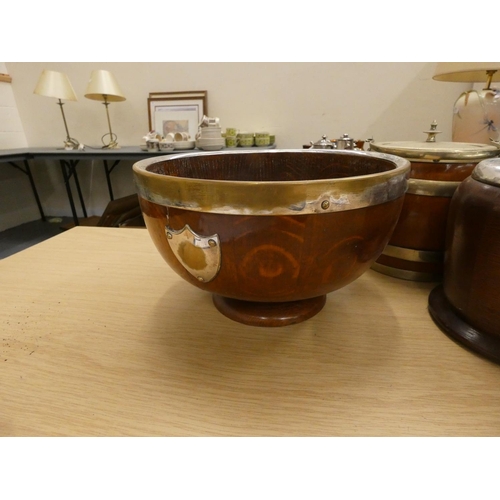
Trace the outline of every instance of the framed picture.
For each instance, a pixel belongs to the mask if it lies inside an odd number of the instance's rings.
[[[180,92],[154,92],[150,93],[147,101],[148,105],[149,130],[164,136],[171,132],[186,132],[194,139],[198,130],[198,126],[207,112],[207,91],[182,91]]]

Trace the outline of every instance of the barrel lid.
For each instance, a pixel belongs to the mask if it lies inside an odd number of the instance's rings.
[[[370,144],[370,150],[400,156],[405,158],[429,160],[433,161],[450,160],[474,160],[478,161],[484,159],[491,158],[499,154],[500,150],[497,147],[484,144],[474,143],[448,142],[435,143],[403,141],[401,142],[382,142]]]
[[[436,130],[437,125],[434,120],[430,130],[423,132],[429,135],[426,141],[370,142],[370,150],[391,154],[410,159],[430,161],[440,161],[444,160],[457,161],[479,161],[496,156],[500,153],[500,149],[494,145],[490,145],[479,143],[449,142],[436,142],[435,137],[440,132]]]
[[[476,180],[482,182],[492,185],[500,187],[500,158],[496,158],[494,159],[490,159],[484,160],[477,164],[472,173],[472,177]]]

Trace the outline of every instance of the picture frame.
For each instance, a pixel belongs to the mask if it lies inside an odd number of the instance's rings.
[[[178,91],[176,92],[150,92],[147,100],[148,110],[149,130],[165,136],[170,132],[187,132],[193,141],[197,133],[199,124],[207,113],[207,91]]]

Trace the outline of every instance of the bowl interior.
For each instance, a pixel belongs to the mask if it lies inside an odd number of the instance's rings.
[[[386,159],[361,153],[332,154],[328,152],[294,151],[272,151],[259,154],[252,153],[246,154],[227,152],[210,155],[201,155],[197,154],[180,156],[163,161],[159,160],[145,169],[149,172],[176,177],[196,179],[259,182],[301,181],[335,179],[376,174],[389,171],[397,168],[394,163]]]

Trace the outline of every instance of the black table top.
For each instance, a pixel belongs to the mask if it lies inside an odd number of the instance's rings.
[[[8,149],[0,150],[0,161],[6,162],[17,160],[42,158],[49,159],[69,159],[78,160],[87,158],[116,160],[149,158],[155,156],[163,156],[173,154],[182,154],[202,151],[198,149],[182,150],[175,150],[170,152],[162,151],[146,151],[137,146],[123,146],[117,149],[106,149],[86,146],[84,150],[66,150],[62,148],[51,148],[47,147],[31,148]],[[251,147],[253,148],[236,148],[239,150],[256,150],[261,148]],[[265,148],[268,149],[275,149],[275,145]]]

